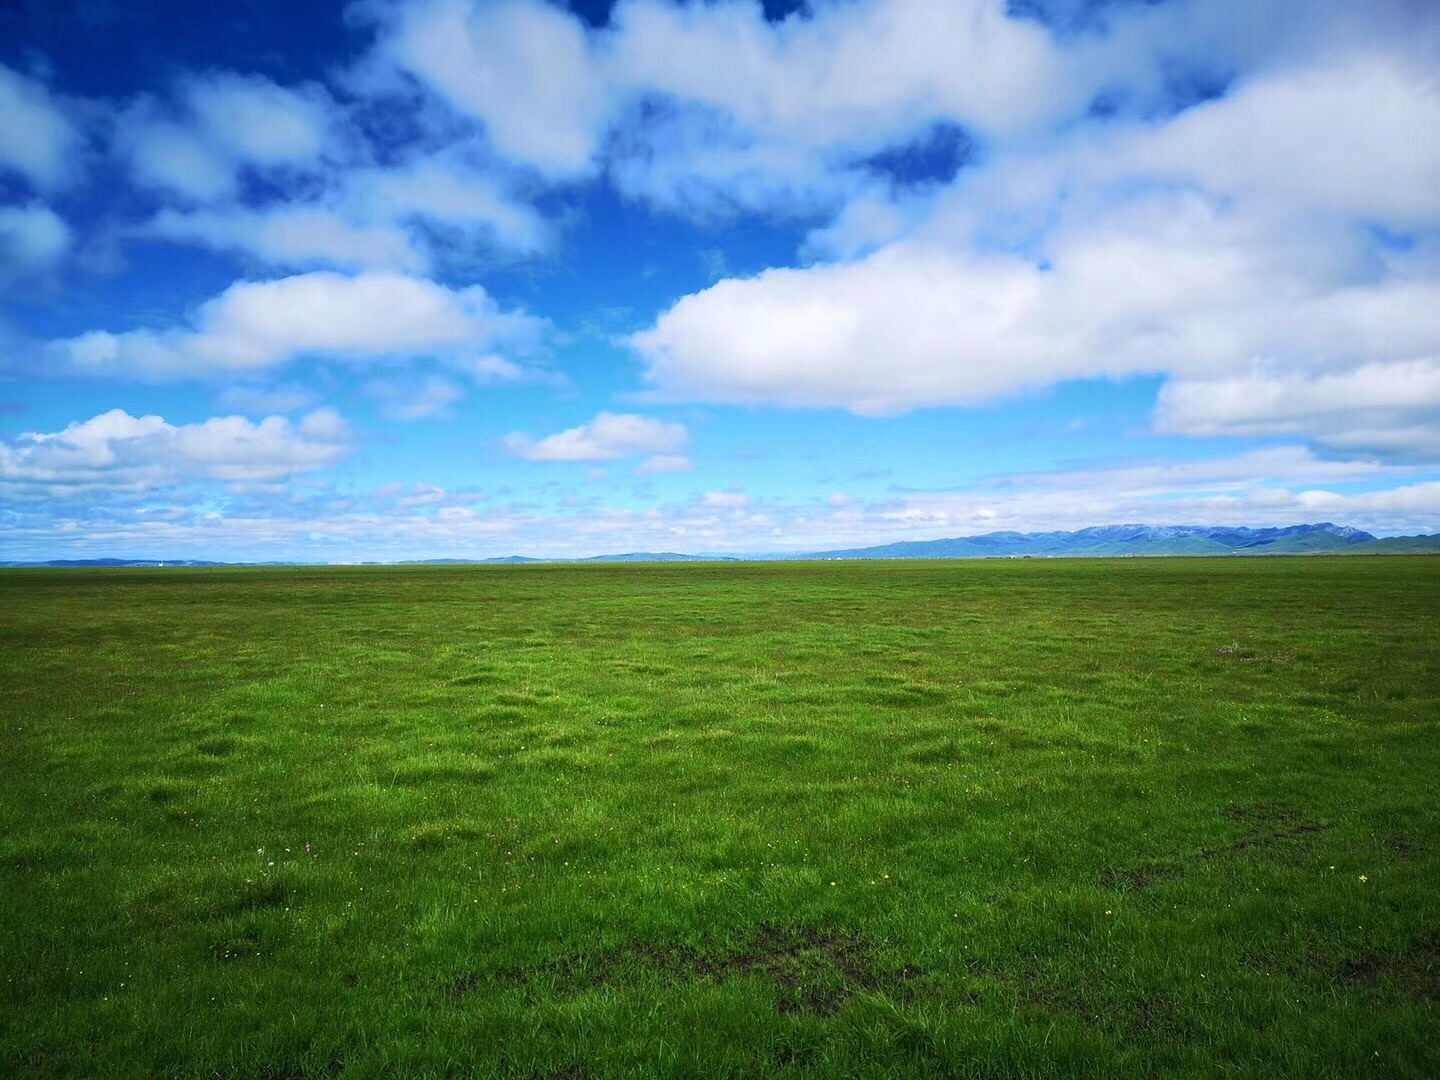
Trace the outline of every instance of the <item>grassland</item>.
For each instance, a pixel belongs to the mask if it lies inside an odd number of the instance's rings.
[[[0,574],[0,1073],[73,1076],[1150,1075],[1440,1075],[1440,558],[1360,558],[230,570],[6,571]]]

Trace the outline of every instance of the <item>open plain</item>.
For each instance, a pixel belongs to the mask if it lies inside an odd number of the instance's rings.
[[[0,972],[0,1070],[10,1075],[177,1076],[1067,1075],[1432,1076],[1440,1072],[1440,558],[1347,558],[7,571],[0,575]]]

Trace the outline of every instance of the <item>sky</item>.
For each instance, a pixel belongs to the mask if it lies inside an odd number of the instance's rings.
[[[1440,5],[1430,0],[724,0],[356,0],[352,3],[16,0],[0,7],[0,560],[148,558],[326,562],[658,551],[746,553],[816,550],[1009,530],[1042,531],[1127,522],[1266,526],[1331,521],[1386,535],[1440,532]]]

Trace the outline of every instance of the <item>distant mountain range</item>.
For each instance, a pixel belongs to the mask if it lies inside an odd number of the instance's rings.
[[[1073,532],[1020,533],[1005,532],[930,541],[903,542],[871,547],[813,553],[811,557],[831,559],[1025,557],[1195,556],[1242,554],[1292,554],[1358,552],[1384,543],[1368,532],[1327,522],[1278,528],[1122,525],[1092,527]],[[1440,551],[1440,537],[1430,537],[1433,548]]]
[[[780,560],[1171,556],[1440,553],[1440,534],[1381,538],[1354,528],[1325,522],[1277,528],[1124,525],[1098,526],[1071,532],[1020,533],[998,532],[976,536],[895,543],[869,547],[796,553],[690,555],[670,552],[640,552],[605,555],[579,559],[541,559],[518,555],[484,559],[419,559],[421,565],[520,564],[547,562],[585,563]],[[221,566],[226,565],[289,565],[278,562],[239,564],[187,559],[168,560],[103,558],[88,560],[52,560],[45,562],[0,562],[0,566],[95,567]]]

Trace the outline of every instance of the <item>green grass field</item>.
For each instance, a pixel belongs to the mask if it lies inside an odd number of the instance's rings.
[[[1437,1076],[1440,1065],[1440,558],[1356,558],[2,572],[0,576],[0,751],[0,1073],[75,1076],[996,1076],[1056,1075]]]

